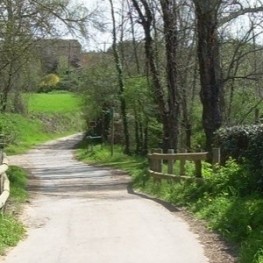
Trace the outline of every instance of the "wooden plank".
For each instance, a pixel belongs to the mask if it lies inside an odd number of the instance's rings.
[[[4,187],[4,177],[1,173],[0,178],[0,195],[3,191]]]
[[[185,175],[185,165],[186,161],[184,160],[180,160],[180,175]]]
[[[4,206],[9,197],[10,193],[10,183],[6,174],[5,173],[2,175],[4,179],[4,184],[3,182],[4,188],[3,186],[3,191],[0,196],[0,208],[1,210]]]
[[[213,148],[212,151],[212,163],[213,165],[220,164],[221,160],[221,157],[220,148]]]
[[[164,174],[152,171],[149,170],[149,173],[153,178],[161,180],[162,179],[177,181],[187,180],[186,181],[201,183],[205,181],[203,180],[205,179],[196,177],[188,176],[177,176],[168,174]]]
[[[153,162],[154,171],[158,172],[162,172],[162,166],[163,162],[162,158],[156,159],[154,159],[150,158],[154,161]],[[153,152],[154,150],[153,154],[162,154],[162,152],[163,150],[159,148],[160,149],[154,149]]]
[[[206,160],[207,158],[208,153],[207,152],[204,152],[200,153],[185,153],[167,154],[153,153],[148,155],[148,157],[154,160],[184,160],[193,161],[202,160]]]
[[[5,173],[8,169],[8,164],[3,164],[1,165],[0,166],[0,174],[1,174]]]
[[[201,160],[197,160],[196,162],[195,160],[196,177],[201,178],[202,176],[202,167]]]

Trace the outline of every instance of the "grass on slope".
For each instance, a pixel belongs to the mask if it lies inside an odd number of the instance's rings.
[[[21,115],[15,114],[4,114],[0,116],[0,124],[4,133],[7,137],[8,145],[5,150],[8,154],[12,154],[19,153],[23,152],[29,148],[50,138],[49,134],[45,133],[41,124],[40,120],[32,120]]]
[[[0,116],[0,127],[2,127],[2,132],[7,135],[9,144],[5,151],[9,154],[14,154],[21,153],[34,146],[45,141],[66,135],[81,131],[83,127],[83,120],[81,110],[81,98],[72,93],[66,92],[64,93],[30,94],[25,95],[28,100],[28,109],[29,113],[27,115],[23,115],[7,113]]]
[[[59,93],[52,92],[52,93],[37,93],[27,95],[28,105],[28,112],[31,113],[60,113],[77,112],[81,111],[81,98],[69,92]]]

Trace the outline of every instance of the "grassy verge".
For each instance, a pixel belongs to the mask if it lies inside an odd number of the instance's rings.
[[[27,200],[28,196],[26,189],[27,181],[27,173],[22,169],[18,167],[11,166],[8,172],[9,179],[11,184],[11,190],[10,197],[7,208],[5,213],[0,213],[0,254],[2,255],[7,247],[15,246],[21,238],[25,235],[25,231],[24,227],[21,223],[17,218],[17,213],[19,213],[20,207],[23,203]]]
[[[127,156],[123,155],[120,148],[115,148],[115,154],[111,156],[109,149],[105,148],[95,147],[93,151],[89,151],[83,146],[78,151],[77,155],[79,159],[84,160],[90,163],[99,163],[122,169],[128,172],[133,178],[133,186],[138,190],[156,197],[176,205],[185,207],[192,212],[197,217],[206,221],[209,228],[221,234],[223,238],[233,244],[237,249],[241,263],[263,263],[263,200],[262,192],[255,191],[255,183],[248,167],[238,165],[233,161],[229,161],[225,167],[219,168],[214,172],[208,164],[204,165],[203,172],[205,183],[201,185],[199,184],[184,182],[177,183],[164,181],[157,183],[148,176],[146,171],[147,167],[146,161],[142,158]]]
[[[106,145],[102,146],[98,145],[94,146],[92,151],[89,149],[86,143],[80,145],[78,150],[76,153],[77,160],[78,159],[91,164],[97,164],[106,165],[110,167],[121,169],[129,173],[135,179],[138,175],[142,176],[144,172],[146,167],[146,163],[145,158],[140,157],[136,156],[128,156],[123,154],[121,147],[117,146],[114,147],[114,152],[112,156],[111,152],[110,147]]]

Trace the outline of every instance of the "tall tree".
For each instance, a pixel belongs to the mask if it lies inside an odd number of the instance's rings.
[[[176,1],[170,0],[161,0],[161,5],[163,16],[163,23],[165,43],[166,61],[166,88],[168,96],[166,97],[166,92],[162,84],[161,77],[161,73],[157,65],[158,57],[156,52],[152,35],[152,29],[154,22],[155,11],[147,0],[132,0],[134,6],[139,16],[140,22],[143,27],[145,36],[145,52],[152,81],[153,95],[158,106],[163,126],[163,146],[164,150],[171,149],[177,149],[178,140],[179,118],[179,95],[177,83],[177,67],[176,63],[177,47],[177,34]]]
[[[200,96],[203,107],[202,122],[206,137],[206,150],[211,151],[214,132],[222,125],[222,107],[223,90],[222,73],[220,65],[219,43],[218,36],[218,26],[219,10],[221,1],[217,0],[194,0],[196,11],[198,42],[198,54],[200,75],[201,87]]]
[[[168,95],[169,121],[167,125],[169,129],[168,133],[169,135],[169,139],[165,148],[171,148],[176,150],[178,145],[179,125],[179,115],[180,105],[179,92],[177,80],[177,47],[178,43],[177,34],[178,36],[177,27],[177,1],[173,0],[161,0],[161,5],[163,16],[163,23],[165,44],[166,56],[166,74]]]
[[[223,94],[224,84],[222,72],[218,31],[221,26],[242,15],[250,13],[255,13],[263,11],[263,7],[260,1],[255,2],[253,7],[249,6],[243,6],[242,1],[234,1],[230,3],[222,0],[193,0],[195,5],[196,21],[198,44],[198,55],[200,75],[201,89],[200,95],[203,108],[202,120],[206,138],[206,150],[211,151],[214,133],[222,124],[222,107],[224,104],[223,98],[224,98]],[[225,10],[228,15],[221,16],[224,11]]]
[[[112,0],[109,0],[111,8],[111,12],[113,29],[112,28],[113,43],[112,47],[113,49],[113,53],[115,61],[115,65],[117,73],[118,82],[119,88],[119,97],[120,101],[121,113],[123,125],[125,142],[125,146],[124,153],[129,154],[130,154],[130,142],[127,115],[126,102],[124,94],[125,88],[123,72],[120,56],[118,52],[117,41],[117,27],[115,17],[115,12],[113,2]]]

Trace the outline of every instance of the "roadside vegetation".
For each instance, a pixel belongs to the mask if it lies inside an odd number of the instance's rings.
[[[28,194],[26,189],[27,187],[27,172],[21,168],[15,166],[11,166],[7,173],[11,184],[11,188],[10,197],[4,212],[5,213],[1,212],[0,217],[0,255],[4,255],[5,249],[11,246],[15,246],[18,242],[20,240],[24,237],[25,233],[25,229],[23,225],[19,220],[18,217],[21,207],[21,205],[25,203],[28,198]]]

